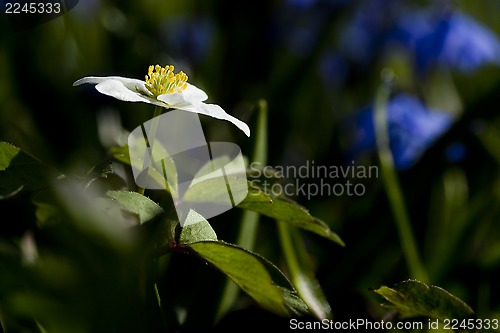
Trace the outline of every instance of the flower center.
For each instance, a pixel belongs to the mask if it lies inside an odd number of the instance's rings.
[[[187,82],[188,78],[186,74],[182,71],[174,75],[174,65],[168,65],[164,67],[157,65],[156,66],[150,65],[148,71],[148,75],[145,75],[146,87],[154,96],[158,96],[164,94],[171,94],[181,92],[187,88]]]

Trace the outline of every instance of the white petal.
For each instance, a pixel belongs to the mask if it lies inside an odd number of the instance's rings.
[[[186,89],[179,93],[164,94],[158,96],[157,99],[166,103],[170,106],[174,108],[181,108],[189,106],[189,105],[198,104],[204,101],[208,98],[207,94],[202,90],[193,85],[189,84]]]
[[[197,87],[193,85],[188,83],[186,89],[181,92],[184,96],[185,100],[191,103],[191,104],[195,104],[199,102],[202,102],[208,99],[208,96],[204,91]]]
[[[193,103],[187,101],[183,93],[171,93],[173,94],[168,94],[158,95],[157,99],[167,104],[171,107],[181,109],[179,108],[187,107],[191,106]],[[200,103],[202,102],[197,102]]]
[[[150,103],[150,100],[145,97],[144,95],[137,92],[129,89],[121,82],[116,80],[108,79],[96,85],[96,89],[103,94],[110,96],[123,101],[134,102],[143,102]]]
[[[250,134],[250,130],[247,124],[240,120],[228,114],[219,106],[214,104],[199,103],[197,104],[193,104],[179,108],[177,109],[193,112],[210,116],[214,118],[230,121],[232,123],[245,133],[249,138]]]
[[[159,102],[155,98],[148,96],[149,92],[145,87],[145,82],[140,80],[114,76],[108,77],[86,77],[78,80],[73,83],[73,86],[75,86],[87,83],[92,84],[97,84],[95,88],[101,93],[123,101],[134,102],[143,102],[165,107],[164,103]]]
[[[119,81],[126,87],[131,90],[136,91],[147,93],[147,89],[145,87],[145,82],[140,80],[127,78],[118,76],[100,77],[91,76],[89,77],[85,77],[74,82],[72,86],[75,86],[87,83],[92,84],[98,84],[107,80],[115,80]]]

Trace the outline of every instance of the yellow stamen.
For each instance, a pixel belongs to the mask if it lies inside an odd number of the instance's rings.
[[[164,67],[157,65],[155,66],[151,65],[148,69],[148,75],[145,76],[146,87],[154,96],[158,96],[164,94],[169,94],[181,92],[188,87],[187,83],[188,76],[182,71],[174,75],[174,65],[168,65]]]

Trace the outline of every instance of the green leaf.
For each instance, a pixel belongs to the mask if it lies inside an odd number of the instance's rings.
[[[393,309],[399,312],[403,318],[423,316],[441,320],[448,319],[456,319],[460,321],[463,319],[476,317],[473,310],[468,305],[458,298],[442,288],[435,286],[430,286],[416,280],[408,280],[397,284],[393,288],[383,286],[373,291],[384,297],[387,303],[381,304],[387,308]],[[462,332],[472,332],[474,331],[463,330]]]
[[[0,199],[9,197],[18,194],[21,190],[32,191],[37,190],[47,185],[47,177],[50,173],[55,171],[35,158],[16,147],[6,142],[0,142]]]
[[[295,290],[284,274],[275,266],[266,259],[256,254],[232,244],[226,243],[221,241],[217,242],[213,241],[204,241],[190,244],[187,246],[201,257],[216,267],[229,277],[230,279],[250,296],[261,306],[265,309],[279,315],[288,317],[295,315],[303,314],[307,312],[307,306],[297,295]]]
[[[344,243],[338,235],[332,231],[326,223],[312,216],[307,209],[291,200],[283,198],[275,198],[258,189],[250,188],[247,197],[238,206],[239,208],[251,210],[270,217],[290,224],[299,228],[313,232],[321,236],[329,239],[343,246],[345,245]]]
[[[158,204],[147,197],[136,192],[124,191],[109,191],[105,193],[111,198],[117,202],[122,209],[138,216],[141,224],[148,221],[161,214],[165,212]]]
[[[217,241],[217,236],[215,232],[207,220],[203,219],[200,215],[196,216],[197,221],[203,220],[199,222],[193,224],[189,224],[189,216],[185,226],[182,229],[179,238],[179,242],[186,245],[197,242],[204,241]]]

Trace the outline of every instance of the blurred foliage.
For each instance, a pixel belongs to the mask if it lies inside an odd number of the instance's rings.
[[[310,161],[326,166],[379,165],[375,151],[352,157],[350,148],[359,133],[348,122],[362,109],[372,104],[383,75],[392,74],[392,91],[412,94],[428,108],[447,112],[454,121],[429,143],[410,167],[397,173],[418,249],[432,285],[442,287],[471,306],[478,318],[499,318],[500,226],[500,152],[500,70],[494,42],[474,27],[465,30],[475,33],[460,52],[485,50],[493,58],[468,72],[439,62],[439,52],[432,57],[439,65],[419,72],[412,43],[392,44],[392,29],[404,19],[433,8],[439,13],[457,10],[500,37],[499,2],[495,0],[473,1],[388,1],[296,0],[240,2],[236,1],[137,1],[81,0],[63,16],[35,26],[11,15],[0,14],[0,141],[10,142],[47,165],[100,191],[121,189],[131,184],[127,169],[115,162],[109,170],[110,148],[125,144],[127,132],[152,117],[152,106],[117,101],[100,94],[91,86],[72,88],[72,82],[87,75],[115,75],[143,79],[150,64],[173,64],[210,96],[208,101],[222,106],[230,114],[248,123],[253,133],[249,139],[226,123],[205,117],[201,118],[209,141],[235,141],[248,156],[254,147],[258,118],[258,100],[268,102],[267,166],[301,166]],[[0,322],[7,332],[56,332],[160,331],[162,327],[190,331],[241,327],[256,328],[275,324],[282,329],[289,328],[289,320],[269,312],[241,292],[227,314],[214,323],[226,276],[192,255],[170,254],[151,261],[145,245],[157,242],[141,234],[131,237],[128,227],[137,220],[126,215],[114,222],[85,207],[86,198],[70,186],[33,195],[15,184],[0,196],[0,270]],[[291,197],[342,238],[345,248],[317,234],[301,230],[293,239],[302,241],[297,247],[321,288],[336,321],[363,318],[379,321],[387,314],[374,290],[411,278],[382,181],[376,177],[352,180],[366,187],[363,196],[329,195]],[[276,224],[267,216],[261,216],[252,251],[266,258],[290,277]],[[236,209],[209,220],[219,240],[236,243],[242,211]],[[430,50],[442,49],[446,39],[444,30]],[[153,222],[145,234],[168,234]],[[162,302],[173,306],[160,310],[154,293],[161,293]],[[35,320],[39,316],[52,324],[51,328]],[[307,183],[319,183],[320,179],[301,179]],[[71,223],[58,224],[60,215]],[[481,60],[482,54],[475,53],[470,57]],[[343,179],[328,179],[332,184]],[[57,202],[56,208],[46,202]]]

